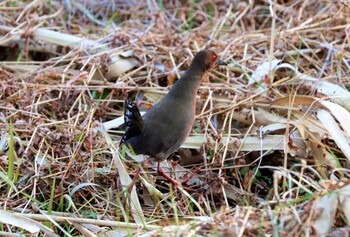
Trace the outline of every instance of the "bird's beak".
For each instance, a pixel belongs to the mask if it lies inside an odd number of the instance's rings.
[[[227,66],[227,62],[226,64],[223,60],[219,59],[218,59],[215,64],[223,66]]]

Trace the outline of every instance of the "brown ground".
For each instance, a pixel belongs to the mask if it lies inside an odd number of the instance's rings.
[[[9,236],[18,233],[47,236],[63,235],[110,236],[119,234],[134,236],[261,236],[269,235],[298,236],[328,234],[334,236],[348,236],[350,212],[348,206],[350,143],[350,95],[349,91],[350,49],[350,6],[348,1],[220,1],[113,1],[6,1],[0,3],[0,155],[0,209],[0,235]],[[137,190],[129,194],[126,189],[138,166],[139,157],[127,156],[119,144],[123,130],[123,103],[126,98],[138,102],[143,112],[160,100],[189,64],[194,54],[205,47],[215,51],[229,64],[227,68],[213,69],[202,83],[198,94],[196,122],[190,137],[172,159],[162,165],[172,170],[175,161],[178,179],[184,178],[195,168],[202,168],[187,185],[197,192],[189,193],[180,188],[173,189],[157,175],[152,165],[142,175],[142,180],[137,183]]]

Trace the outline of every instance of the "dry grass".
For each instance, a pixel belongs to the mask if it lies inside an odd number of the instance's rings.
[[[350,98],[349,87],[350,11],[348,1],[307,0],[303,1],[184,1],[127,1],[123,2],[105,1],[40,1],[26,2],[6,0],[0,3],[0,133],[0,208],[0,233],[5,236],[36,235],[58,236],[81,235],[180,236],[263,236],[268,235],[301,236],[326,234],[344,236],[349,232],[350,210],[348,206],[350,154]],[[145,110],[161,99],[175,81],[188,66],[194,54],[203,47],[214,49],[230,66],[213,70],[201,85],[197,99],[196,123],[191,135],[176,155],[182,157],[175,168],[170,161],[162,164],[180,179],[186,177],[186,172],[201,167],[200,171],[187,185],[197,192],[189,193],[181,188],[173,189],[157,175],[152,165],[143,172],[141,180],[130,194],[126,191],[138,165],[141,157],[128,156],[119,143],[123,130],[123,103],[126,98],[139,102],[141,110]]]

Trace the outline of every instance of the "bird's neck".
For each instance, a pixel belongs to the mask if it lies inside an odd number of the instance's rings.
[[[179,102],[179,100],[188,101],[192,101],[196,96],[201,79],[204,73],[203,70],[193,69],[191,66],[183,75],[173,86],[170,92],[169,91],[170,96],[174,96]]]

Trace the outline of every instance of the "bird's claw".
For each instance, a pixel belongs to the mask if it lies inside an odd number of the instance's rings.
[[[165,173],[161,165],[160,166],[160,162],[158,162],[158,174],[159,174],[165,178],[168,182],[172,183],[174,187],[178,186],[182,186],[187,183],[190,179],[192,179],[195,174],[200,170],[200,168],[196,169],[187,179],[182,181],[183,182],[179,182]],[[196,191],[190,188],[186,187],[181,187],[185,190],[189,192],[196,192]]]

